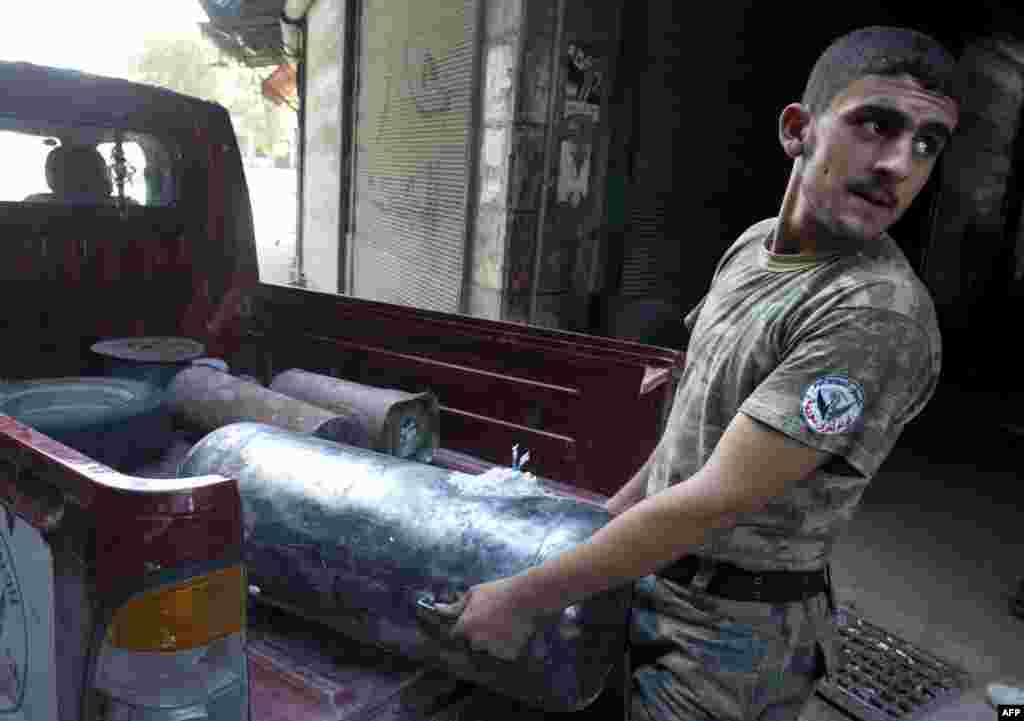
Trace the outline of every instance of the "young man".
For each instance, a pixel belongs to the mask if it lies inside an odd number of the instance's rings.
[[[826,571],[832,545],[906,424],[921,411],[935,390],[940,368],[940,341],[932,299],[886,232],[919,194],[958,123],[958,106],[952,98],[953,58],[931,38],[903,28],[866,28],[839,39],[826,50],[812,71],[802,103],[786,106],[779,121],[780,142],[794,164],[779,216],[754,225],[725,253],[716,270],[709,293],[685,320],[692,332],[685,369],[666,431],[647,463],[606,506],[615,517],[586,543],[524,574],[476,586],[449,611],[462,614],[452,633],[500,657],[515,658],[542,619],[590,596],[637,579],[634,609],[632,710],[634,719],[796,720],[831,656],[832,602]]]

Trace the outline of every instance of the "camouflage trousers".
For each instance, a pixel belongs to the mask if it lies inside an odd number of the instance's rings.
[[[649,575],[637,582],[634,595],[631,652],[632,675],[631,706],[632,721],[796,721],[826,669],[834,666],[834,623],[826,593],[801,602],[781,604],[733,601],[705,594],[699,587],[685,586]]]

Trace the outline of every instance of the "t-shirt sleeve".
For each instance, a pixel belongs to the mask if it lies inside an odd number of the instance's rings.
[[[684,316],[683,321],[685,328],[688,333],[692,333],[694,327],[697,321],[699,315],[706,301],[707,295],[706,295]]]
[[[831,311],[810,328],[797,333],[780,364],[741,405],[740,411],[811,447],[841,457],[861,475],[872,477],[890,452],[906,423],[913,419],[927,404],[938,381],[938,351],[921,325],[908,316],[893,311],[865,308],[843,308]]]

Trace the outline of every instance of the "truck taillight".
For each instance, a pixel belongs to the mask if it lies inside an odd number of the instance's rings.
[[[97,657],[94,686],[99,701],[91,721],[184,721],[195,718],[205,721],[246,721],[249,717],[245,633],[247,590],[244,566],[235,565],[147,590],[132,597],[113,614]]]
[[[130,600],[116,612],[108,631],[108,641],[113,647],[135,651],[176,651],[194,648],[242,630],[245,624],[246,598],[246,579],[244,567],[239,565],[220,570],[177,584],[146,592]]]

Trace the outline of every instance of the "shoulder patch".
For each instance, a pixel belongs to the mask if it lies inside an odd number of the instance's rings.
[[[836,434],[851,431],[861,418],[864,407],[864,390],[859,384],[845,376],[837,375],[829,375],[818,378],[807,388],[802,399],[801,410],[804,420],[811,431],[822,434]]]

